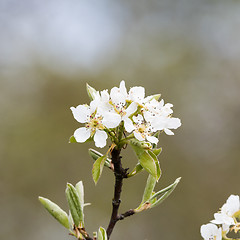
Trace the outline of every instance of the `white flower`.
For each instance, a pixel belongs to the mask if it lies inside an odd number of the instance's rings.
[[[81,127],[75,130],[74,135],[76,141],[81,143],[84,142],[92,136],[96,146],[101,148],[105,146],[106,146],[107,134],[104,130],[108,125],[109,129],[111,127],[116,127],[116,124],[113,119],[114,119],[111,114],[112,113],[105,113],[104,117],[96,112],[96,108],[91,106],[85,105],[78,105],[80,106],[70,108],[72,111],[74,117],[78,122],[86,124],[85,125],[85,127]]]
[[[169,129],[176,129],[181,126],[181,122],[179,118],[175,118],[171,117],[172,112],[174,111],[170,108],[174,106],[173,105],[169,103],[168,103],[164,105],[164,101],[162,99],[159,103],[156,99],[152,99],[151,101],[146,103],[145,106],[142,111],[145,118],[148,122],[150,122],[154,130],[155,131],[162,130],[168,135],[174,135],[174,133]]]
[[[145,88],[143,87],[136,86],[131,88],[130,88],[128,96],[128,100],[135,102],[139,104],[142,104],[144,102],[145,94]]]
[[[219,213],[215,213],[214,216],[215,219],[211,221],[212,223],[219,224],[224,224],[228,226],[235,225],[235,221],[234,214],[240,210],[240,205],[239,196],[235,195],[231,195],[227,200],[225,204],[222,207],[220,212]]]
[[[121,121],[121,117],[116,113],[115,112],[114,108],[110,103],[110,97],[107,90],[104,90],[99,93],[100,92],[97,92],[94,99],[90,104],[91,108],[97,109],[97,114],[103,116],[102,123],[106,128],[114,128],[118,126]]]
[[[222,240],[222,229],[217,227],[216,225],[209,223],[210,224],[202,225],[200,231],[201,235],[204,239],[205,240]]]
[[[134,102],[130,103],[130,105],[129,106],[126,100],[127,100],[127,92],[124,81],[121,81],[120,86],[119,88],[115,87],[111,89],[110,95],[111,103],[114,108],[115,112],[120,115],[121,119],[124,123],[125,130],[130,133],[131,132],[134,130],[134,126],[132,120],[128,117],[138,110],[137,109],[137,104]]]
[[[156,137],[152,136],[153,130],[152,126],[144,120],[143,116],[139,114],[137,116],[133,116],[133,121],[135,122],[134,126],[135,128],[133,132],[134,135],[136,139],[140,140],[138,141],[142,141],[146,140],[152,143],[156,144],[158,143],[158,139]]]

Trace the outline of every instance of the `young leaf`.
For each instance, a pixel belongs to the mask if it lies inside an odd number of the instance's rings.
[[[75,187],[79,197],[80,207],[82,208],[82,212],[81,210],[83,216],[82,217],[82,221],[84,221],[84,216],[83,209],[85,205],[84,202],[84,189],[82,181],[79,181],[76,185]]]
[[[69,143],[77,143],[77,142],[74,136],[72,135],[69,139]]]
[[[95,161],[100,157],[104,155],[95,150],[90,148],[88,152],[89,152],[89,154],[93,159]],[[104,166],[108,167],[108,168],[112,169],[111,162],[112,161],[108,158],[107,158],[104,164]]]
[[[154,160],[155,162],[156,167],[157,171],[157,182],[161,176],[161,171],[159,162],[156,155],[154,153],[154,151],[153,153],[150,149],[148,152]]]
[[[98,231],[98,236],[97,240],[107,240],[107,235],[106,230],[102,227],[100,227]]]
[[[149,200],[150,201],[155,200],[153,199],[158,198],[151,206],[151,208],[152,208],[163,202],[173,191],[176,187],[180,181],[181,178],[177,178],[174,183],[154,194]],[[158,196],[163,195],[160,197]]]
[[[96,185],[101,175],[103,168],[105,162],[107,158],[107,155],[104,155],[100,157],[94,162],[92,172],[92,176],[95,183]]]
[[[139,161],[142,167],[149,173],[158,180],[159,176],[159,175],[155,161],[147,151],[144,151],[139,157]]]
[[[133,148],[134,148],[134,146],[138,148],[140,148],[144,150],[148,150],[152,149],[152,147],[151,143],[143,141],[140,141],[134,138],[130,140],[130,143]]]
[[[156,161],[155,160],[148,152],[148,150],[142,148],[141,141],[140,143],[137,139],[135,142],[135,140],[130,142],[131,144],[131,146],[135,152],[138,158],[139,162],[144,169],[152,175],[158,180],[159,176],[159,169],[157,169]]]
[[[129,178],[130,177],[135,176],[135,175],[143,170],[143,168],[140,163],[137,163],[135,167],[131,172],[132,173],[129,173],[127,177]]]
[[[94,88],[87,84],[86,85],[86,89],[89,97],[91,101],[94,100],[95,96],[97,92]]]
[[[154,190],[156,183],[156,179],[150,174],[149,174],[145,188],[142,200],[142,203],[145,203],[146,202],[151,198],[153,190]]]
[[[67,186],[66,191],[66,195],[68,203],[73,220],[75,225],[78,227],[81,222],[81,226],[83,226],[84,222],[82,221],[84,220],[83,213],[83,206],[81,206],[81,203],[77,191],[72,184],[68,183]]]
[[[157,156],[159,156],[162,151],[162,148],[157,148],[159,149],[154,148],[156,149],[152,149],[152,152]]]
[[[54,218],[65,227],[68,229],[70,228],[69,224],[68,217],[67,213],[60,208],[59,206],[48,199],[47,198],[39,197],[39,200],[41,203]]]

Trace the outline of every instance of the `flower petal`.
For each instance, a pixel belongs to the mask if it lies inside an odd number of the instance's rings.
[[[136,111],[138,106],[137,105],[135,102],[132,102],[128,107],[126,110],[126,115],[124,116],[128,117]]]
[[[211,223],[204,225],[201,226],[200,232],[202,236],[205,240],[213,239],[220,240],[222,239],[222,229],[217,227],[217,226]]]
[[[137,140],[142,141],[146,139],[144,138],[143,138],[141,134],[139,132],[135,131],[133,133],[134,135]]]
[[[172,129],[176,129],[181,126],[181,120],[178,118],[169,118],[166,123],[166,127]]]
[[[94,140],[96,147],[103,148],[105,145],[106,147],[106,143],[107,137],[108,137],[106,132],[104,131],[99,130],[97,129],[95,134],[94,136]]]
[[[115,113],[108,112],[104,112],[103,114],[102,112],[103,118],[102,123],[104,123],[102,124],[108,128],[114,128],[118,126],[120,124],[121,120],[121,116],[119,114]]]
[[[174,133],[170,130],[166,128],[164,128],[164,132],[168,135],[174,135]]]
[[[125,82],[123,79],[120,83],[119,89],[120,89],[121,94],[123,94],[126,99],[127,97],[127,90],[125,86]]]
[[[74,133],[74,138],[75,136],[76,141],[81,143],[86,141],[90,136],[91,132],[91,130],[84,127],[83,127],[76,129]]]
[[[157,140],[159,139],[153,136],[148,136],[147,134],[146,139],[150,142],[156,144],[157,144],[159,140]]]
[[[76,107],[72,107],[70,108],[72,112],[74,117],[78,122],[82,123],[86,123],[88,121],[89,117],[91,114],[90,109],[88,105],[79,105],[75,108]]]
[[[142,87],[132,87],[129,92],[129,96],[130,100],[135,101],[133,102],[141,103],[143,100],[145,96],[145,89]]]
[[[130,120],[132,119],[127,118],[123,118],[125,130],[129,133],[133,131],[135,128],[132,121]]]

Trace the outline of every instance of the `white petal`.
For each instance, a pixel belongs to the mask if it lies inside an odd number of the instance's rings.
[[[129,92],[129,96],[130,100],[134,101],[138,103],[140,102],[140,104],[143,100],[145,96],[145,89],[142,87],[132,87]]]
[[[116,87],[112,89],[110,94],[112,102],[116,105],[119,104],[125,105],[126,101],[126,97],[124,95],[120,93],[118,87],[117,89]]]
[[[166,128],[164,128],[164,132],[168,135],[174,135],[174,133],[170,130]]]
[[[83,127],[76,129],[74,133],[74,138],[75,136],[76,141],[81,143],[86,141],[90,136],[91,132],[91,130],[84,127]]]
[[[230,228],[229,229],[230,226],[226,224],[222,224],[222,230],[227,233],[229,232]]]
[[[200,230],[202,237],[206,240],[212,239],[221,240],[222,238],[222,231],[220,227],[219,229],[216,225],[209,223],[210,224],[202,225]]]
[[[132,120],[128,118],[124,118],[123,121],[124,121],[124,125],[125,129],[128,133],[132,132],[135,128],[132,121],[130,121]]]
[[[178,118],[168,118],[167,122],[166,123],[166,127],[172,129],[176,129],[181,126],[181,120]]]
[[[76,107],[72,107],[70,108],[72,112],[74,117],[78,122],[82,123],[86,123],[88,121],[89,117],[91,114],[89,106],[85,105],[79,105],[75,108]]]
[[[125,86],[125,82],[123,79],[120,83],[120,84],[119,88],[121,93],[123,94],[126,99],[127,96],[127,91]]]
[[[235,195],[231,195],[227,200],[223,207],[222,206],[222,211],[226,212],[227,214],[231,216],[235,214],[234,213],[240,210],[239,207],[240,209],[239,202],[239,196]]]
[[[223,213],[215,213],[214,216],[215,219],[211,221],[212,223],[219,224],[226,224],[230,226],[230,225],[234,224],[234,219],[231,217]]]
[[[157,144],[159,140],[157,140],[159,139],[153,136],[146,136],[146,139],[150,142],[156,144]]]
[[[138,114],[137,116],[133,116],[133,121],[138,124],[141,124],[143,121],[144,120],[142,115]]]
[[[134,135],[137,140],[142,141],[146,139],[144,138],[143,138],[141,134],[139,132],[135,131],[133,133]]]
[[[106,143],[107,137],[108,137],[106,132],[105,131],[97,130],[96,131],[96,132],[94,136],[94,140],[96,147],[103,148],[105,145],[106,147]]]
[[[126,110],[126,115],[124,116],[128,117],[136,111],[138,106],[135,102],[132,102],[128,107]]]
[[[101,100],[106,103],[107,102],[109,102],[110,97],[108,91],[109,90],[104,90],[102,91],[101,92]]]
[[[114,128],[118,126],[120,124],[121,120],[121,116],[118,114],[116,113],[106,112],[101,115],[103,115],[103,119],[102,121],[103,125],[107,127],[108,128]]]

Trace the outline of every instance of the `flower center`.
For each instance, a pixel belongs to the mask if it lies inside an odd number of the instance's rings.
[[[96,129],[100,129],[101,130],[105,128],[103,124],[102,123],[102,116],[96,117],[98,116],[93,116],[91,115],[88,123],[86,123],[85,127],[88,128],[90,128],[92,132],[92,134],[94,134],[96,130]]]

